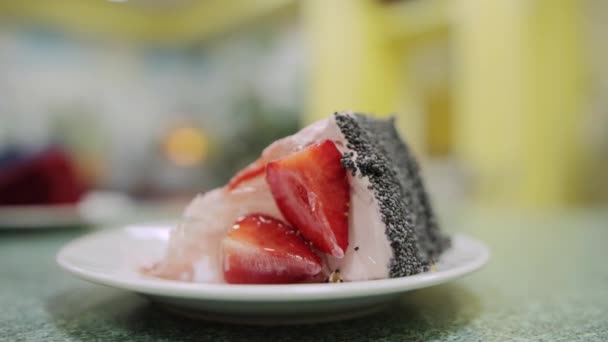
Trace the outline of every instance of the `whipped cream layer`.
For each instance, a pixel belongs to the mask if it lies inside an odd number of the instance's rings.
[[[285,220],[276,205],[264,178],[260,177],[254,179],[231,191],[219,188],[195,197],[185,210],[181,223],[172,231],[165,258],[146,272],[150,275],[170,279],[188,281],[214,283],[224,283],[223,277],[220,244],[227,232],[239,218],[249,213],[265,213],[280,219]]]
[[[165,259],[150,269],[147,273],[158,277],[188,281],[219,283],[223,282],[220,243],[227,232],[240,217],[250,213],[262,213],[284,220],[276,205],[263,175],[246,181],[233,189],[220,188],[196,197],[185,210],[183,223],[178,226],[172,234]],[[378,206],[367,177],[355,176],[348,174],[351,189],[349,216],[349,244],[344,257],[340,259],[325,255],[324,271],[327,275],[339,269],[343,281],[355,281],[387,278],[393,253]],[[276,160],[316,142],[328,139],[333,141],[341,153],[355,153],[348,149],[346,141],[333,116],[312,124],[293,135],[276,141],[265,149],[261,157],[264,162]]]

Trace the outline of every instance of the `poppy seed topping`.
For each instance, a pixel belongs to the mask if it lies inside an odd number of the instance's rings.
[[[389,277],[403,277],[426,271],[437,261],[441,253],[450,246],[450,239],[440,231],[421,177],[418,164],[412,153],[396,131],[393,118],[387,120],[377,119],[360,114],[342,113],[334,113],[334,119],[339,129],[345,138],[349,152],[344,153],[341,161],[343,166],[353,177],[368,178],[371,190],[378,204],[381,218],[386,227],[385,233],[393,250],[393,257],[389,266]]]

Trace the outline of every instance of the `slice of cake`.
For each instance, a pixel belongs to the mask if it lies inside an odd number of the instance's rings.
[[[146,272],[164,278],[198,282],[259,283],[280,283],[334,281],[355,281],[407,276],[427,271],[449,245],[449,240],[439,229],[414,158],[395,130],[394,120],[381,120],[354,113],[336,113],[332,117],[317,122],[288,137],[278,140],[265,149],[259,159],[233,177],[227,186],[196,197],[186,209],[183,222],[172,234],[165,258]]]

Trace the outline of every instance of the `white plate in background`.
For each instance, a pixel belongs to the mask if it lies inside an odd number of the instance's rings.
[[[33,229],[50,228],[73,227],[85,225],[101,224],[105,223],[114,222],[130,212],[132,212],[134,204],[127,195],[119,192],[103,191],[94,191],[86,194],[81,201],[75,204],[49,205],[0,206],[0,229]]]

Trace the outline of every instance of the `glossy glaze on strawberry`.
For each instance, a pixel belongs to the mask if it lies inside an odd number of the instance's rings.
[[[263,175],[265,171],[266,163],[263,159],[260,158],[242,170],[237,173],[236,175],[231,178],[227,186],[228,191],[234,189],[243,183],[254,179],[259,176]]]
[[[238,284],[274,284],[304,282],[313,280],[322,270],[321,259],[312,250],[296,230],[284,223],[270,216],[259,214],[251,214],[236,222],[222,242],[223,266],[224,278],[227,283]]]

